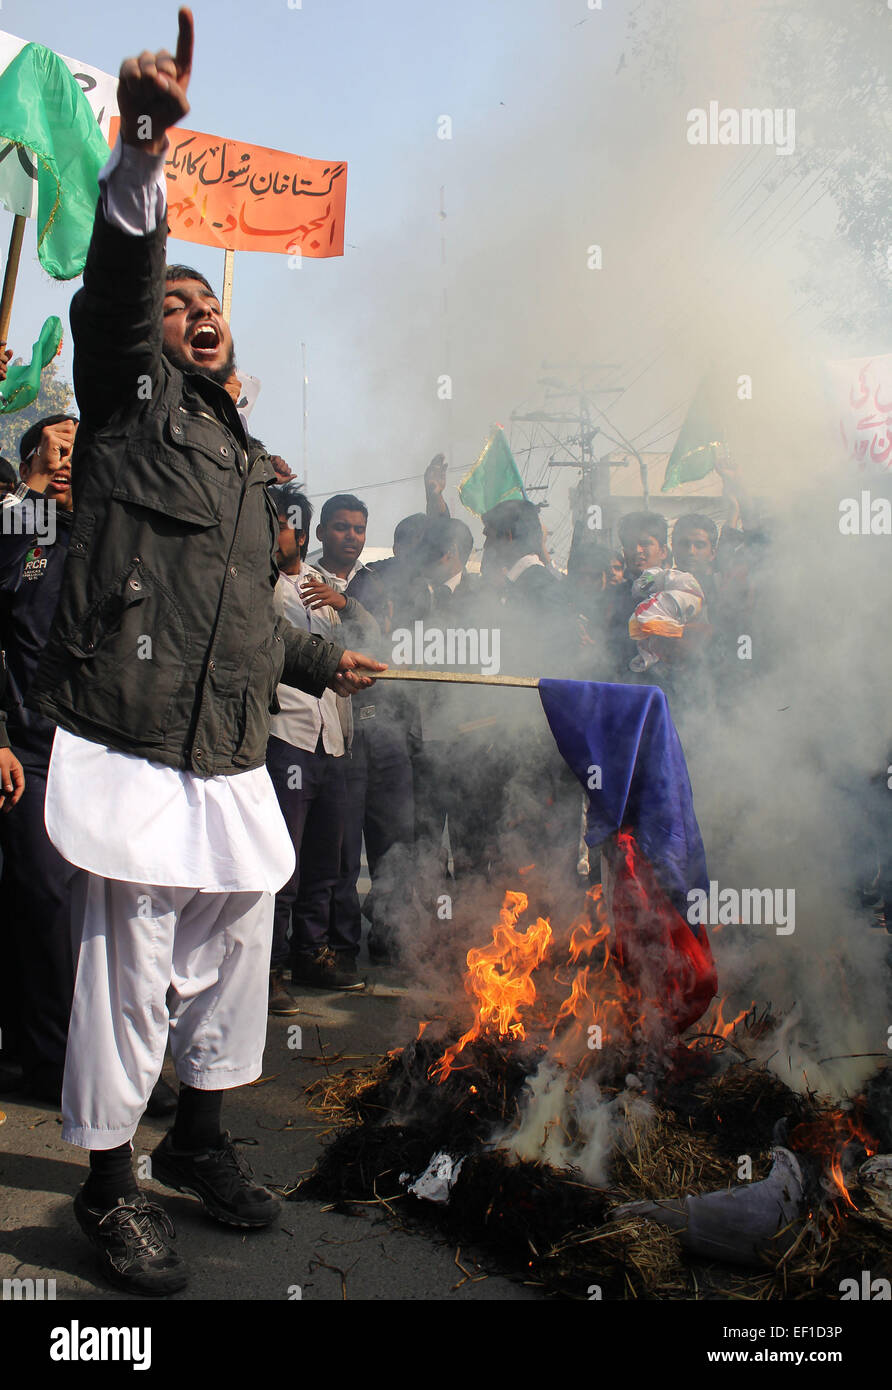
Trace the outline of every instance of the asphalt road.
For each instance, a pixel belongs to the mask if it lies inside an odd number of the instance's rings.
[[[190,1286],[172,1300],[436,1300],[459,1301],[541,1299],[537,1291],[496,1275],[470,1280],[456,1264],[456,1249],[419,1230],[404,1230],[377,1206],[346,1217],[307,1201],[284,1203],[281,1218],[267,1231],[244,1233],[208,1219],[199,1203],[146,1179],[144,1189],[156,1193],[176,1224],[178,1252],[189,1262]],[[259,1083],[233,1091],[224,1103],[224,1125],[233,1136],[257,1142],[241,1149],[260,1181],[288,1187],[313,1166],[331,1124],[308,1111],[304,1091],[324,1070],[369,1065],[387,1049],[408,1042],[417,1030],[417,1005],[401,990],[398,975],[381,969],[368,969],[369,991],[336,994],[294,990],[302,1012],[290,1018],[270,1016],[263,1076]],[[0,1278],[55,1279],[55,1300],[145,1302],[107,1286],[73,1215],[72,1200],[88,1171],[87,1153],[62,1142],[60,1113],[48,1105],[19,1102],[12,1096],[0,1099],[0,1222]],[[168,1122],[146,1119],[134,1139],[135,1162],[148,1155],[163,1136]],[[460,1264],[475,1276],[487,1272],[471,1253],[461,1251]],[[301,1027],[300,1050],[289,1046],[289,1025]],[[176,1085],[168,1058],[163,1076]]]

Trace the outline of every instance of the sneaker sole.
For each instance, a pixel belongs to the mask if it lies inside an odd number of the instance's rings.
[[[269,1226],[280,1215],[281,1205],[277,1203],[275,1211],[267,1217],[252,1219],[238,1216],[214,1202],[212,1198],[169,1173],[165,1175],[162,1164],[153,1155],[152,1166],[152,1178],[169,1189],[185,1195],[191,1195],[201,1203],[210,1216],[222,1224],[241,1229],[261,1229]]]

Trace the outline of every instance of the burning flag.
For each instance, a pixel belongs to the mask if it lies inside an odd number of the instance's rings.
[[[685,760],[664,693],[656,687],[542,679],[539,684],[540,697],[559,751],[590,797],[585,838],[590,846],[605,846],[611,873],[605,892],[614,926],[617,960],[625,978],[657,1002],[676,1031],[683,1031],[701,1016],[717,989],[717,978],[705,929],[687,922],[688,892],[695,888],[709,890],[705,854],[696,818]]]

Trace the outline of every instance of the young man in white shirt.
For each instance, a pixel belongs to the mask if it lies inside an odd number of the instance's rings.
[[[271,720],[267,764],[298,860],[293,875],[277,894],[274,923],[270,1012],[289,1013],[297,1011],[281,980],[290,959],[292,983],[328,990],[362,989],[364,983],[354,968],[357,946],[334,909],[333,896],[338,880],[348,796],[346,774],[352,730],[351,703],[326,690],[319,699],[293,688],[280,685],[277,694],[280,710]],[[373,645],[380,634],[376,621],[356,602],[326,583],[321,573],[305,563],[312,513],[311,503],[298,490],[286,486],[270,489],[278,510],[280,533],[276,558],[280,573],[275,595],[286,618],[296,626],[337,642],[345,626],[364,645]]]

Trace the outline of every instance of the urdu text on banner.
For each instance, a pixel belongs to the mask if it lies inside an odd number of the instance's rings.
[[[856,464],[859,470],[867,474],[884,472],[892,469],[892,353],[872,357],[830,362],[827,366],[834,432],[847,460]]]
[[[169,149],[166,164],[169,233],[173,238],[233,250],[250,250],[311,257],[339,256],[343,254],[347,164],[307,158],[177,127],[169,132]],[[117,139],[118,119],[111,126],[110,144]]]

